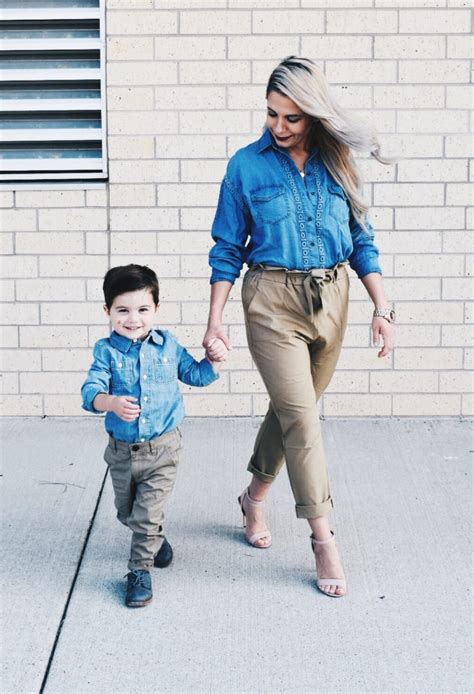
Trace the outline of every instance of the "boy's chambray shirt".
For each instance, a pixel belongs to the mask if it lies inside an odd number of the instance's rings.
[[[97,413],[93,406],[94,398],[100,393],[135,397],[141,409],[140,416],[132,422],[125,422],[112,412],[107,412],[105,419],[105,429],[115,440],[131,443],[146,441],[172,430],[182,422],[185,414],[178,381],[194,386],[207,386],[219,377],[207,359],[196,361],[169,331],[152,330],[145,340],[132,340],[113,331],[109,338],[100,339],[94,346],[93,355],[94,360],[81,390],[84,410]]]
[[[270,131],[266,130],[259,140],[241,149],[230,159],[222,185],[212,231],[215,244],[209,253],[209,262],[212,268],[211,283],[226,280],[233,283],[239,274],[245,261],[250,266],[258,263],[295,270],[308,271],[315,268],[330,268],[347,260],[360,278],[371,272],[381,273],[372,227],[368,221],[364,230],[351,213],[347,197],[342,187],[335,182],[318,156],[317,149],[312,152],[305,165],[303,179],[293,160],[284,150],[276,145]]]

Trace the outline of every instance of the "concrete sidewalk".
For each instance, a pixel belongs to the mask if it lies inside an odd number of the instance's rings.
[[[4,505],[2,542],[4,612],[2,692],[6,694],[47,693],[155,694],[299,693],[471,692],[469,536],[471,507],[468,460],[473,448],[472,423],[449,420],[330,420],[323,424],[336,508],[332,516],[348,575],[349,595],[334,601],[316,591],[307,523],[296,520],[286,472],[275,482],[268,505],[268,523],[275,539],[271,550],[254,550],[244,542],[236,497],[247,481],[246,464],[259,423],[248,419],[188,419],[184,426],[186,454],[169,508],[166,532],[175,549],[175,562],[166,570],[154,570],[154,602],[145,609],[129,610],[123,604],[129,534],[115,519],[111,486],[102,457],[106,441],[99,419],[3,420]]]

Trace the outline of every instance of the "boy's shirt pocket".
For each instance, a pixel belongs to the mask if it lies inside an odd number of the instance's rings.
[[[157,355],[153,355],[152,366],[152,377],[156,383],[166,383],[177,382],[178,377],[177,362],[176,358],[169,355],[165,355],[161,356]]]
[[[134,380],[134,371],[133,364],[128,360],[123,357],[118,357],[111,360],[110,368],[111,374],[111,380],[112,392],[114,392],[116,388],[131,387]]]

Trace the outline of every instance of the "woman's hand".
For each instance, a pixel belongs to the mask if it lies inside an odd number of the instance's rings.
[[[224,330],[222,323],[223,310],[227,301],[229,293],[232,287],[232,282],[222,280],[218,281],[211,285],[211,291],[210,306],[207,330],[204,336],[202,344],[211,360],[218,361],[223,361],[226,357],[213,356],[218,354],[217,348],[218,342],[217,338],[223,342],[228,351],[232,349],[230,340]],[[214,348],[211,347],[211,343],[216,340]]]
[[[394,342],[394,328],[392,323],[390,323],[385,319],[381,317],[373,317],[372,324],[372,344],[377,347],[382,345],[382,349],[378,353],[378,358],[386,356],[393,350]]]
[[[223,342],[228,351],[232,349],[230,340],[226,334],[221,323],[217,323],[215,324],[210,324],[207,329],[202,344],[211,360],[216,361],[224,361],[226,357],[226,353],[222,354],[221,346],[219,340]]]

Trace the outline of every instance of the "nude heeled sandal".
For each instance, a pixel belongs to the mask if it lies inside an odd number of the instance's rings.
[[[319,579],[316,576],[316,583],[319,590],[325,595],[331,597],[336,598],[345,597],[347,590],[347,585],[345,579],[328,578],[329,579]],[[334,533],[335,532],[331,531],[331,536],[329,539],[321,541],[315,539],[313,535],[310,536],[313,551],[316,559],[316,554],[314,550],[315,545],[322,545],[330,543],[335,541]],[[323,588],[332,585],[345,589],[343,594],[331,593],[326,592]]]
[[[270,547],[272,543],[271,535],[269,530],[266,530],[255,533],[249,537],[245,532],[245,540],[252,546],[259,549],[265,549]],[[243,527],[246,528],[246,514],[243,505],[245,499],[250,506],[258,507],[265,503],[265,501],[255,501],[250,495],[247,487],[238,498],[238,502],[240,506],[243,516]],[[263,545],[254,544],[258,541],[265,538],[269,538],[269,544]]]

